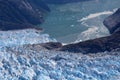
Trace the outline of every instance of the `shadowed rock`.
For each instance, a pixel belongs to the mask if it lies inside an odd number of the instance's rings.
[[[111,34],[115,32],[120,31],[120,7],[115,13],[105,19],[104,22],[103,22],[106,27],[107,27]]]
[[[34,0],[36,1],[32,0],[0,0],[0,30],[6,30],[21,29],[30,28],[34,28],[33,24],[34,25],[37,25],[42,23],[43,21],[44,23],[43,14],[46,12],[44,11],[49,11],[47,12],[51,11],[49,9],[45,3],[39,0]]]
[[[13,30],[26,29],[32,29],[41,30],[42,32],[43,29],[35,26],[31,24],[27,23],[20,23],[6,22],[0,21],[0,30],[5,31],[9,30]]]
[[[111,51],[115,49],[120,48],[120,31],[118,32],[117,32],[113,34],[110,36],[100,38],[96,39],[90,40],[85,41],[73,44],[66,45],[59,49],[61,51],[65,51],[79,53],[79,52],[86,53],[94,53],[107,51]]]
[[[63,46],[62,45],[60,42],[48,42],[50,43],[45,43],[41,44],[41,46],[47,49],[51,50],[55,49],[54,50]]]

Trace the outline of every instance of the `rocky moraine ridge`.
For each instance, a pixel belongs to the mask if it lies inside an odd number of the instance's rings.
[[[38,0],[0,0],[0,30],[5,30],[3,31],[10,30],[15,30],[19,29],[34,28],[40,30],[42,29],[35,26],[44,22],[44,15],[48,12],[50,12],[50,8],[46,5],[50,3],[49,2],[48,0],[42,0],[44,1]],[[120,46],[120,9],[118,9],[114,14],[106,18],[103,23],[107,27],[111,34],[112,35],[108,36],[91,40],[87,40],[87,41],[70,44],[66,45],[62,45],[61,43],[57,42],[56,43],[52,42],[43,44],[39,44],[29,45],[30,46],[37,46],[39,45],[46,49],[51,50],[65,51],[79,53],[79,52],[86,53],[94,53],[107,51],[111,51],[117,49],[119,50]],[[75,2],[79,1],[77,0],[65,0],[65,2],[61,0],[60,4],[61,3]],[[51,0],[52,4],[56,4],[60,1],[58,0]],[[84,1],[82,0],[78,0],[80,1]],[[88,0],[85,0],[86,1]]]

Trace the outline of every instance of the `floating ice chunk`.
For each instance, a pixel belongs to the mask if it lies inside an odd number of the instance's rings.
[[[86,27],[88,27],[88,29],[84,31],[79,34],[77,40],[76,39],[75,43],[78,42],[87,40],[92,39],[98,38],[101,37],[108,36],[109,35],[109,31],[108,30],[103,24],[103,22],[104,18],[102,18],[106,15],[109,15],[115,12],[117,10],[115,9],[111,10],[113,11],[106,11],[102,12],[94,13],[82,18],[83,19],[78,20],[78,22],[79,22]]]
[[[102,15],[109,15],[115,12],[111,11],[103,11],[105,12],[100,12],[91,14],[86,17],[85,17],[81,19],[77,21],[80,22],[90,19],[101,16]]]

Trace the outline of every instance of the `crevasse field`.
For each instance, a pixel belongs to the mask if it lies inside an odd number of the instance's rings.
[[[56,41],[55,39],[51,39],[48,35],[42,34],[39,32],[35,30],[21,30],[23,31],[4,32],[0,32],[0,33],[2,40],[0,40],[0,46],[1,44],[0,51],[0,80],[120,80],[120,52],[112,51],[114,52],[107,52],[94,54],[90,54],[84,55],[81,53],[73,53],[54,51],[50,51],[46,50],[40,46],[38,45],[34,46],[26,45],[23,44],[43,43],[51,41]],[[17,37],[17,36],[21,36],[22,37]],[[20,41],[21,42],[16,42],[16,41]]]

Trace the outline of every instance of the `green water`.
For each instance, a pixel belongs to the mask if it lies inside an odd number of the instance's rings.
[[[81,19],[91,14],[94,14],[94,13],[100,13],[100,12],[104,12],[104,11],[113,11],[113,9],[120,7],[119,4],[120,3],[120,0],[115,0],[113,1],[113,0],[101,0],[99,1],[100,0],[88,1],[89,2],[69,3],[69,4],[62,4],[62,5],[49,5],[50,8],[51,8],[51,12],[48,14],[48,16],[45,18],[45,23],[42,24],[42,25],[39,26],[42,27],[44,29],[44,33],[48,33],[51,37],[57,39],[58,41],[60,41],[60,42],[65,42],[65,43],[74,42],[78,37],[83,32],[94,26],[96,26],[96,27],[103,27],[101,30],[104,30],[103,28],[105,28],[105,31],[102,31],[100,33],[97,34],[102,34],[102,36],[105,36],[108,35],[108,32],[102,23],[105,17],[107,17],[107,16],[110,15],[109,13],[108,15],[102,15],[102,16],[95,17],[96,18],[88,19],[88,20],[82,22],[80,22],[80,19]],[[90,25],[90,26],[86,26],[85,24],[82,23],[86,23],[87,25]],[[82,40],[86,40],[81,37]],[[90,37],[92,34],[87,37]],[[96,37],[96,35],[95,36]],[[99,29],[100,30],[100,29]],[[83,35],[84,36],[84,35]],[[98,36],[99,37],[99,36]]]

